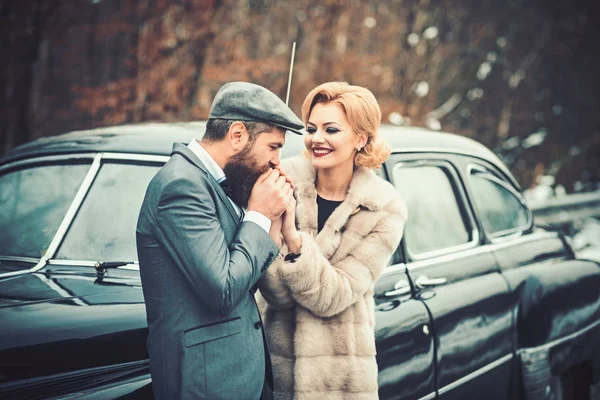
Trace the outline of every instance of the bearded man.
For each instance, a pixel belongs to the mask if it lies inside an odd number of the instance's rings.
[[[279,253],[276,242],[280,232],[271,232],[271,223],[280,217],[292,199],[293,188],[290,181],[278,167],[286,129],[301,135],[302,122],[276,95],[261,86],[242,82],[232,82],[223,86],[215,96],[203,138],[187,145],[175,143],[171,158],[150,182],[141,208],[136,231],[138,256],[149,331],[148,347],[154,396],[158,399],[249,399],[268,398],[273,386],[269,355],[260,318],[253,295],[253,287]]]

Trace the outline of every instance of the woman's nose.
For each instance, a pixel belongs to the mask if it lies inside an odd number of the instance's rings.
[[[317,129],[315,133],[313,135],[313,143],[323,143],[324,141],[324,137],[323,133],[321,129]]]

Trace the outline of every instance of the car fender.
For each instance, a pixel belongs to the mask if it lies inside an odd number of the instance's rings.
[[[512,285],[516,299],[516,315],[515,322],[519,349],[534,347],[548,344],[579,332],[600,323],[600,266],[593,261],[573,260],[556,261],[517,268],[507,274],[512,276]]]
[[[600,265],[594,262],[585,260],[569,259],[571,260],[554,260],[518,267],[503,272],[513,289],[515,300],[515,320],[516,350],[519,359],[524,391],[528,398],[545,398],[552,376],[559,376],[569,369],[586,361],[597,363],[600,356],[600,343],[597,339],[600,335]]]

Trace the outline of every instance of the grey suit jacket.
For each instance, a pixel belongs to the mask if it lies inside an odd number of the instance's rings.
[[[140,212],[136,233],[139,262],[149,330],[148,347],[154,395],[158,399],[259,399],[265,378],[266,363],[270,371],[270,360],[263,341],[262,324],[251,289],[278,254],[277,246],[267,233],[254,222],[241,222],[222,189],[198,158],[184,144],[175,144],[171,158],[150,182]]]

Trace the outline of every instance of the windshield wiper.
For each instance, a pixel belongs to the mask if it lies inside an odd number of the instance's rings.
[[[134,261],[97,261],[94,266],[97,273],[99,277],[103,277],[105,274],[107,269],[112,269],[127,265],[136,264],[136,262]]]

